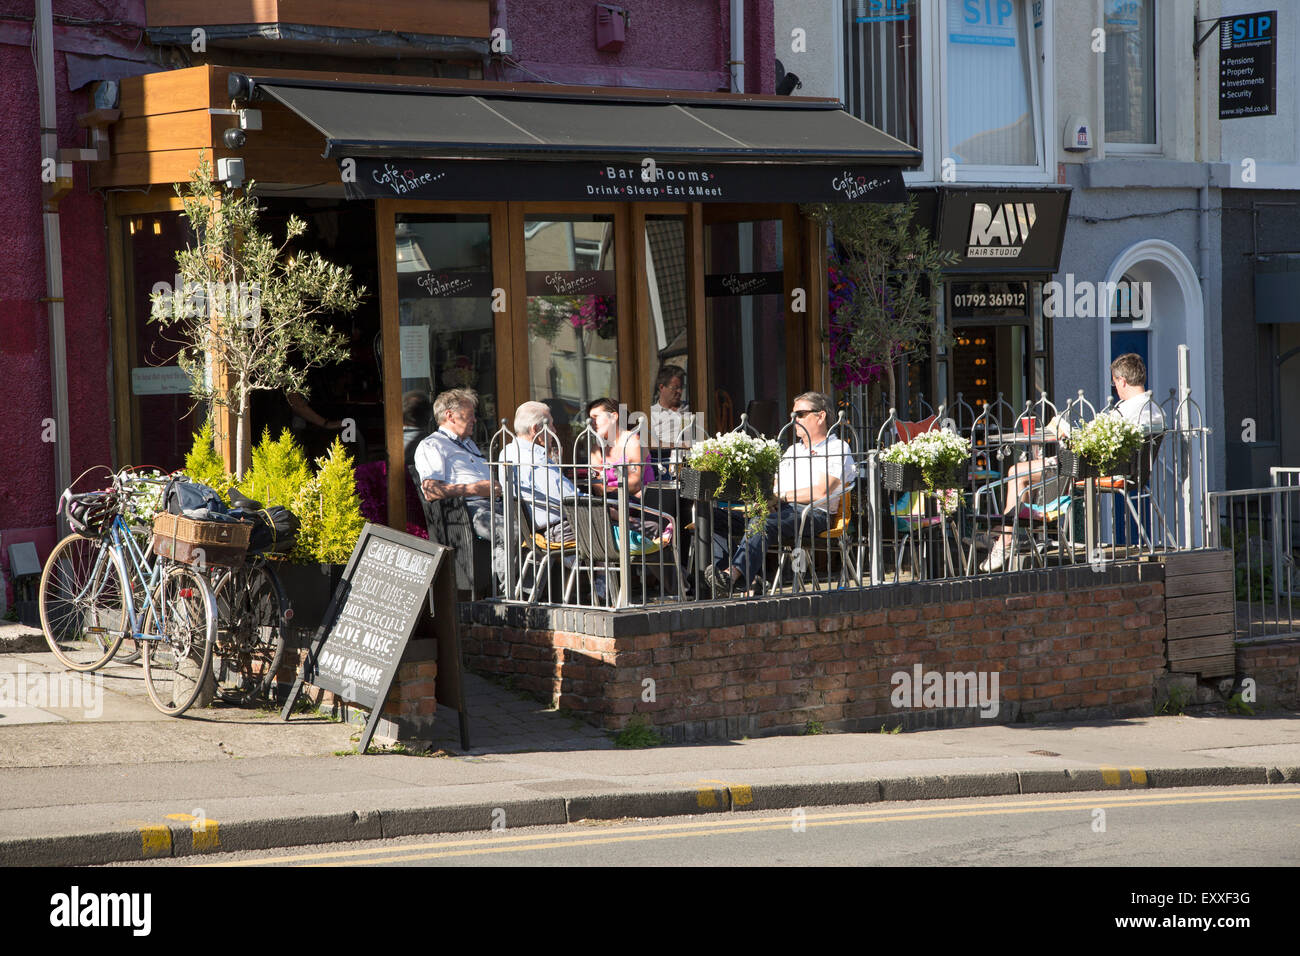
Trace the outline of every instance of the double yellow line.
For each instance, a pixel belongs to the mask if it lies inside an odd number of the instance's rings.
[[[814,827],[1088,810],[1100,808],[1152,807],[1287,800],[1300,800],[1300,788],[1281,792],[1270,790],[1230,794],[1213,791],[1186,793],[1173,797],[1161,793],[1135,792],[1111,796],[1076,797],[1020,802],[985,803],[938,809],[923,806],[882,808],[819,814],[802,807],[803,819],[796,818],[794,808],[777,817],[758,817],[749,813],[705,818],[682,823],[618,827],[616,834],[596,838],[585,832],[518,834],[497,833],[449,842],[424,843],[392,848],[372,848],[293,855],[261,859],[202,864],[221,867],[301,864],[341,866],[442,859],[657,840],[787,830],[801,826]]]

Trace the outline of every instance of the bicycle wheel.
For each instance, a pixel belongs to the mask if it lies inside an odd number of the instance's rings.
[[[269,567],[262,565],[224,572],[217,581],[214,590],[218,613],[217,638],[213,663],[217,693],[226,701],[236,703],[268,694],[284,653],[284,610],[287,603],[277,577]]]
[[[43,633],[52,652],[64,666],[75,671],[93,671],[108,662],[118,650],[127,626],[123,581],[125,577],[119,556],[102,540],[90,539],[74,534],[59,541],[42,571],[38,604]]]
[[[211,664],[216,632],[216,607],[210,584],[200,573],[186,566],[174,565],[166,570],[145,619],[144,630],[149,645],[143,655],[145,684],[149,695],[156,708],[166,715],[179,716],[199,700],[202,707],[211,700]]]

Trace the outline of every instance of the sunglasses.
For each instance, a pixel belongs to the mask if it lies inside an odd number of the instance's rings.
[[[818,414],[817,410],[809,409],[802,410],[795,410],[793,414],[796,419],[802,419],[804,416],[812,414]]]

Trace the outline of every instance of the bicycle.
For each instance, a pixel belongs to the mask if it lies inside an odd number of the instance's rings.
[[[218,570],[213,587],[218,613],[217,635],[213,663],[217,694],[227,703],[241,703],[251,698],[267,698],[285,652],[285,631],[293,615],[284,589],[266,554],[251,552],[243,567]]]
[[[182,715],[204,693],[210,674],[217,622],[216,601],[209,581],[194,568],[158,557],[150,562],[124,518],[129,480],[114,474],[111,490],[79,494],[67,489],[60,500],[58,512],[66,511],[73,532],[56,545],[42,572],[39,606],[43,632],[54,656],[72,671],[90,672],[109,663],[127,638],[147,647],[142,654],[146,691],[157,710],[172,717]]]

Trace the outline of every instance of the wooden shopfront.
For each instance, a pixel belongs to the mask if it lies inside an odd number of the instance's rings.
[[[580,416],[587,400],[609,394],[633,412],[648,411],[661,364],[685,368],[687,400],[714,431],[733,427],[745,411],[758,421],[778,421],[800,390],[825,387],[825,235],[798,211],[800,202],[899,201],[905,198],[900,169],[919,160],[917,152],[854,119],[831,101],[649,90],[608,90],[265,70],[252,75],[205,65],[123,81],[119,117],[111,126],[112,153],[91,175],[109,193],[118,457],[124,463],[184,454],[193,419],[176,426],[186,402],[164,371],[170,357],[149,337],[147,289],[172,277],[168,254],[185,241],[172,183],[187,181],[202,149],[215,159],[243,159],[243,179],[256,181],[270,217],[296,214],[308,222],[308,246],[351,268],[370,293],[367,304],[341,326],[353,344],[352,362],[317,378],[310,399],[322,419],[352,418],[358,425],[358,459],[388,461],[390,520],[403,527],[403,398],[468,385],[481,393],[481,429],[493,429],[527,398],[547,401],[559,422]],[[229,148],[224,133],[241,122],[240,111],[255,111],[242,147]],[[262,424],[281,423],[272,407]]]

